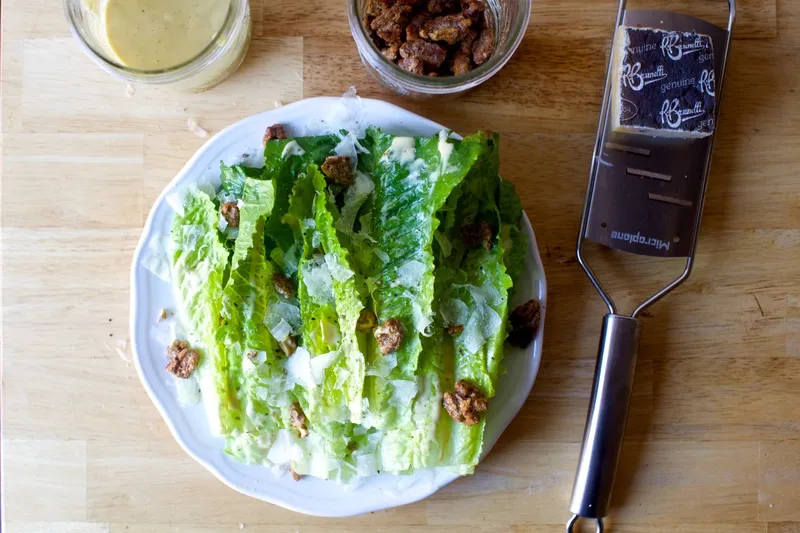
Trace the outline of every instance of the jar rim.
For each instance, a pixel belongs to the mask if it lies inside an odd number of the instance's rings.
[[[520,2],[522,9],[510,29],[506,47],[501,54],[493,54],[487,62],[464,74],[442,77],[432,77],[410,73],[384,57],[369,35],[362,21],[361,10],[361,0],[348,0],[348,16],[351,30],[359,52],[363,59],[382,76],[386,77],[388,81],[410,91],[434,95],[443,95],[460,92],[465,89],[477,86],[496,74],[511,58],[521,43],[530,20],[531,0]],[[496,31],[496,39],[499,39],[499,31]],[[489,2],[491,8],[493,3]]]
[[[86,54],[104,69],[129,81],[156,84],[170,83],[190,77],[208,66],[227,49],[227,46],[218,46],[219,41],[237,34],[247,22],[246,17],[241,16],[246,10],[248,0],[231,0],[230,6],[224,22],[218,31],[202,51],[185,62],[166,68],[154,70],[146,70],[129,67],[110,58],[85,39],[79,28],[69,4],[77,2],[82,4],[84,0],[64,0],[63,4],[66,18],[72,34]]]

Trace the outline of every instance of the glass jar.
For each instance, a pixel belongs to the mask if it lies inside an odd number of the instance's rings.
[[[237,69],[245,57],[251,39],[251,20],[248,0],[231,0],[227,16],[221,28],[207,46],[195,57],[181,64],[159,70],[139,70],[123,65],[116,57],[107,41],[99,8],[103,0],[64,0],[65,11],[72,33],[88,56],[105,70],[128,82],[158,85],[166,85],[182,91],[197,92],[206,90],[220,83]]]
[[[487,62],[465,74],[454,76],[431,77],[409,73],[384,57],[374,43],[363,23],[363,14],[370,0],[347,0],[349,25],[362,61],[369,73],[384,86],[400,95],[419,100],[454,97],[459,96],[486,81],[494,75],[507,63],[522,41],[530,19],[531,0],[486,0],[495,27],[495,51]]]

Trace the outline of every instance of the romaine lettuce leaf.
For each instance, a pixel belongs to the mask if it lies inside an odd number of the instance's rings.
[[[294,382],[294,390],[310,423],[310,427],[348,419],[347,405],[342,400],[341,391],[331,389],[328,377],[330,367],[343,355],[339,349],[341,333],[333,289],[333,278],[322,248],[321,235],[317,230],[315,217],[317,189],[315,184],[316,168],[310,167],[299,177],[295,186],[287,219],[303,242],[302,253],[298,265],[298,293],[302,323],[302,345],[288,361],[289,376]]]
[[[256,245],[254,239],[255,233],[260,232],[260,236],[263,240],[263,222],[272,210],[275,198],[274,186],[271,181],[261,181],[249,178],[245,178],[242,189],[241,204],[239,208],[239,220],[238,235],[234,244],[231,265],[231,270],[235,270],[240,262],[247,256]],[[259,247],[258,249],[263,252],[263,248]]]
[[[324,259],[332,278],[332,287],[341,335],[341,343],[338,348],[342,357],[326,372],[325,383],[331,396],[343,395],[341,401],[346,404],[349,410],[349,420],[353,423],[360,423],[362,415],[362,394],[365,371],[365,360],[361,348],[365,343],[364,334],[358,334],[356,327],[362,310],[364,306],[357,289],[355,277],[348,250],[340,242],[334,219],[335,207],[329,200],[323,175],[315,167],[308,170],[313,177],[316,192],[315,205],[316,230],[321,234],[321,243],[324,254]]]
[[[265,226],[265,231],[268,241],[268,249],[278,248],[285,253],[295,244],[295,236],[291,228],[284,224],[282,219],[289,209],[289,203],[295,183],[300,175],[305,173],[308,165],[312,163],[319,165],[330,155],[338,142],[337,136],[318,136],[279,140],[271,140],[265,144],[265,166],[263,174],[266,178],[271,179],[275,185],[275,207]]]
[[[349,261],[349,253],[340,243],[335,227],[333,207],[329,201],[325,179],[317,167],[312,165],[299,178],[294,191],[287,220],[303,241],[303,251],[299,263],[299,294],[303,333],[302,339],[304,351],[300,356],[309,358],[301,366],[297,360],[299,380],[305,413],[313,425],[347,421],[358,423],[361,419],[361,401],[364,373],[364,360],[356,330],[356,324],[363,306],[355,285],[355,276]]]
[[[501,181],[499,189],[498,208],[502,225],[501,237],[505,251],[504,260],[508,274],[515,282],[524,269],[524,262],[528,244],[527,237],[521,230],[520,226],[523,209],[521,202],[513,184],[505,181]],[[509,291],[509,299],[513,294],[513,286]]]
[[[202,358],[197,370],[198,379],[212,432],[219,434],[227,433],[240,416],[240,407],[228,376],[227,362],[224,351],[216,336],[220,323],[223,281],[228,264],[228,252],[221,241],[217,229],[218,213],[208,193],[195,189],[185,192],[173,222],[170,239],[170,251],[171,267],[179,308],[187,330],[191,332],[191,345],[200,351]]]
[[[249,178],[258,179],[262,177],[262,169],[249,167],[244,165],[235,165],[229,166],[220,161],[221,184],[219,194],[231,199],[240,199],[243,194],[245,179]]]
[[[436,271],[436,291],[441,327],[463,326],[463,331],[453,338],[447,334],[443,340],[442,387],[446,390],[452,390],[456,381],[464,379],[474,384],[490,399],[494,395],[502,358],[508,302],[508,292],[513,282],[506,271],[503,239],[496,238],[491,249],[484,248],[466,249],[460,237],[461,228],[465,225],[483,221],[489,222],[503,235],[502,216],[498,213],[497,200],[501,182],[497,173],[499,164],[498,137],[487,138],[478,133],[474,138],[485,138],[481,156],[462,184],[456,207],[438,215],[446,220],[447,236],[456,252],[446,255],[440,253]],[[457,467],[461,473],[471,473],[480,458],[485,420],[473,426],[458,423],[446,416],[441,419],[437,431],[440,455],[439,464]]]
[[[279,429],[288,426],[288,415],[291,399],[283,387],[283,370],[277,344],[270,334],[266,322],[269,303],[279,299],[272,282],[273,266],[266,258],[263,231],[265,221],[273,206],[274,192],[272,182],[246,178],[243,185],[240,213],[240,231],[235,243],[230,277],[223,291],[222,325],[219,335],[225,350],[228,373],[242,406],[243,416],[230,431],[227,452],[245,462],[263,462],[273,434]],[[258,433],[258,438],[241,437],[242,433],[252,436]]]
[[[385,259],[372,262],[371,298],[380,323],[392,317],[403,322],[404,336],[401,345],[392,355],[398,364],[387,376],[375,370],[383,367],[383,357],[374,343],[370,354],[365,389],[369,402],[369,423],[385,432],[379,444],[381,468],[385,471],[400,472],[431,465],[436,443],[434,436],[441,409],[441,349],[441,332],[433,324],[434,276],[433,238],[440,220],[435,215],[473,166],[482,149],[482,142],[449,142],[446,132],[428,139],[397,138],[371,129],[373,139],[375,195],[372,207],[372,222],[377,249],[385,254]],[[426,345],[425,357],[420,361],[423,345]]]
[[[438,220],[434,215],[445,203],[450,194],[474,164],[481,148],[480,144],[472,142],[451,143],[444,132],[431,138],[406,138],[383,134],[373,129],[375,166],[374,172],[375,192],[372,221],[377,248],[388,254],[388,262],[373,262],[373,277],[376,284],[372,294],[379,323],[391,317],[400,320],[405,328],[404,340],[396,355],[398,363],[396,377],[412,378],[415,374],[421,348],[420,337],[431,323],[433,292],[433,257],[431,247]],[[401,277],[402,268],[412,271],[414,276]]]

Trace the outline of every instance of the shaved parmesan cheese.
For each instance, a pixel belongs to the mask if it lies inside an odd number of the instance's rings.
[[[330,271],[326,263],[321,259],[315,258],[303,264],[303,270],[302,277],[311,300],[318,304],[323,304],[333,301],[333,279]]]
[[[295,141],[293,140],[286,144],[281,154],[281,158],[284,159],[294,156],[301,156],[305,154],[305,150]]]
[[[249,372],[254,371],[257,367],[259,365],[263,364],[266,360],[266,351],[259,351],[248,349],[244,350],[245,355],[242,359],[242,367],[244,371]]]
[[[324,259],[333,278],[340,282],[344,282],[345,281],[354,275],[353,271],[344,264],[340,257],[332,254],[325,254]]]
[[[340,461],[331,456],[328,451],[330,446],[325,437],[317,433],[312,432],[307,439],[302,439],[305,441],[307,452],[304,462],[296,462],[296,466],[295,470],[304,474],[323,478],[328,477],[331,471],[341,469],[342,465]]]
[[[469,318],[462,333],[457,340],[471,353],[476,353],[488,340],[499,332],[502,326],[502,319],[496,311],[488,305],[482,304],[477,307],[472,313]]]
[[[316,382],[312,373],[310,352],[303,346],[297,348],[293,355],[285,360],[286,380],[286,390],[292,390],[297,384],[307,389],[312,390],[316,387]]]
[[[491,305],[496,306],[501,304],[503,300],[503,296],[499,290],[494,286],[490,280],[485,280],[481,287],[486,299]]]
[[[402,295],[407,298],[412,311],[412,320],[415,330],[426,336],[430,336],[429,326],[432,324],[432,318],[422,310],[422,308],[414,295],[410,291],[405,290]]]
[[[190,132],[191,132],[199,137],[205,138],[209,135],[208,131],[198,125],[196,121],[192,116],[187,119],[187,126]]]
[[[410,288],[415,288],[419,287],[426,271],[426,264],[416,260],[412,260],[407,262],[398,268],[396,281],[402,286]]]
[[[336,379],[334,385],[335,389],[340,389],[344,384],[348,380],[352,374],[346,367],[338,366],[335,370]],[[354,404],[357,408],[358,406],[357,400],[354,397]]]
[[[303,450],[295,441],[295,439],[290,431],[285,429],[282,429],[278,431],[275,441],[269,451],[266,459],[275,464],[287,464],[293,461],[300,461],[303,457]]]
[[[366,375],[375,376],[383,378],[387,378],[389,374],[397,365],[396,353],[392,353],[381,357],[375,360],[366,371]]]
[[[341,132],[336,132],[340,137],[340,141],[333,150],[334,154],[348,158],[351,167],[354,171],[357,165],[359,152],[364,153],[368,152],[360,143],[358,139],[358,131],[351,130],[342,136]]]
[[[220,213],[218,223],[218,230],[221,232],[225,232],[228,226],[228,222]]]
[[[196,377],[190,375],[189,379],[183,379],[177,378],[174,380],[176,388],[176,397],[178,402],[181,407],[190,407],[196,405],[201,400],[201,392]]]
[[[310,361],[311,369],[311,374],[315,384],[321,384],[324,377],[325,370],[335,362],[340,355],[340,351],[336,350],[331,352],[330,352],[313,357]]]
[[[489,339],[496,335],[500,330],[502,325],[502,320],[499,314],[490,306],[484,306],[483,308],[482,333],[486,339]]]
[[[284,321],[288,323],[293,333],[298,332],[302,324],[299,306],[293,304],[284,300],[275,300],[269,303],[265,323],[272,333],[272,330],[279,327],[280,322]]]
[[[392,387],[394,392],[390,400],[391,403],[407,408],[409,407],[417,392],[417,384],[415,381],[407,380],[390,380],[389,383]]]
[[[170,262],[168,256],[169,238],[164,235],[155,235],[148,240],[147,249],[142,259],[142,264],[145,268],[164,281],[169,282],[171,278]]]
[[[480,322],[480,314],[476,309],[472,314],[466,324],[463,331],[458,338],[458,342],[463,345],[466,350],[470,353],[476,353],[485,342],[485,337],[483,334]]]
[[[282,317],[279,322],[274,326],[270,328],[270,332],[277,341],[280,342],[284,340],[288,337],[293,333],[293,329],[291,325],[285,320]]]
[[[378,473],[378,461],[376,455],[373,453],[356,453],[352,454],[356,464],[356,475],[360,477],[365,477],[374,475]]]
[[[456,325],[465,325],[468,319],[468,315],[469,311],[467,305],[462,301],[458,299],[446,299],[441,304],[439,310],[441,316],[445,327]]]

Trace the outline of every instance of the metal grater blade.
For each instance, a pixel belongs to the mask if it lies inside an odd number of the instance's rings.
[[[594,170],[594,184],[589,200],[585,238],[612,248],[640,255],[668,257],[687,257],[691,254],[700,219],[700,210],[706,187],[707,173],[713,136],[699,139],[672,139],[611,132],[611,106],[608,106],[603,122],[605,127],[596,148]],[[643,26],[682,31],[695,31],[711,36],[715,51],[715,70],[722,73],[728,35],[727,31],[703,20],[691,16],[657,11],[637,10],[625,12],[624,24],[628,26]]]

